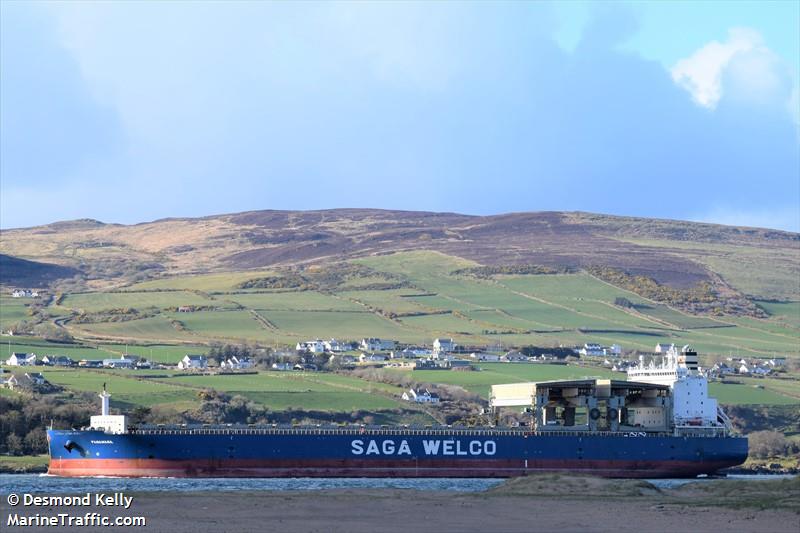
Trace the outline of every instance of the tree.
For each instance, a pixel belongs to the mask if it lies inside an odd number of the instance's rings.
[[[24,451],[24,445],[22,440],[19,436],[14,433],[10,433],[6,439],[6,445],[8,453],[12,455],[23,455]]]
[[[748,435],[748,439],[750,454],[759,458],[766,458],[772,456],[780,455],[784,454],[787,450],[789,443],[783,433],[772,431],[758,431]]]
[[[632,302],[631,301],[624,297],[617,297],[614,301],[614,305],[620,307],[629,308],[633,308],[634,306]]]

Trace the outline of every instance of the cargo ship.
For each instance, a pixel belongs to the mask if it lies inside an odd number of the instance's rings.
[[[707,381],[697,370],[696,354],[686,346],[679,354],[676,349],[647,364],[642,359],[626,380],[591,379],[498,385],[492,388],[491,411],[522,406],[531,423],[516,427],[354,426],[129,426],[126,416],[109,414],[109,394],[103,390],[101,415],[91,417],[91,428],[67,430],[49,429],[50,474],[60,476],[195,477],[509,477],[538,472],[571,472],[624,478],[693,477],[743,463],[747,455],[747,439],[731,435],[730,421],[707,394]]]

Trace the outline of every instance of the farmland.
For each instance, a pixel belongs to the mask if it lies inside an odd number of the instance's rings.
[[[649,350],[658,342],[693,345],[704,355],[797,355],[800,345],[800,302],[757,302],[771,315],[767,318],[692,315],[611,285],[584,272],[519,275],[502,274],[481,278],[455,273],[477,266],[472,261],[425,250],[359,258],[348,264],[366,271],[322,288],[311,282],[295,289],[241,289],[248,280],[285,275],[274,271],[240,272],[227,276],[212,274],[167,278],[106,292],[66,293],[52,314],[91,313],[88,318],[63,324],[75,338],[99,342],[203,345],[213,341],[258,343],[269,346],[288,345],[310,338],[333,338],[355,340],[365,337],[391,338],[402,342],[428,344],[436,337],[452,337],[461,344],[556,345],[581,345],[586,342],[617,343],[630,350]],[[2,320],[10,322],[21,317],[25,310],[19,303],[4,301]],[[121,309],[130,313],[120,318],[113,314]],[[191,312],[176,312],[177,307],[187,307]],[[313,271],[315,276],[325,275],[325,269]],[[614,304],[622,299],[628,306]]]

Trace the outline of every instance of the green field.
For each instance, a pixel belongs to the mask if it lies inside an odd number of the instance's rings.
[[[140,345],[132,344],[128,345],[120,344],[103,344],[98,347],[104,350],[119,355],[126,353],[144,358],[150,361],[162,363],[176,363],[182,359],[186,354],[206,354],[209,350],[209,346],[195,345]]]
[[[100,349],[80,344],[74,344],[54,343],[31,337],[15,337],[3,337],[0,343],[0,360],[4,361],[10,356],[12,352],[31,353],[35,353],[41,357],[45,355],[65,355],[70,357],[76,361],[83,359],[101,359],[118,356],[119,354],[109,350]]]
[[[164,308],[193,305],[198,306],[219,306],[224,304],[192,292],[186,291],[172,291],[168,292],[114,292],[104,293],[100,292],[71,294],[66,296],[60,303],[61,307],[88,312],[94,312],[111,309],[133,308],[142,310],[150,308],[164,309]]]
[[[756,303],[767,311],[775,320],[779,322],[800,330],[800,302],[775,302],[757,301]]]
[[[800,399],[788,397],[770,390],[758,388],[754,385],[750,384],[735,384],[709,383],[709,395],[716,398],[720,404],[762,404],[773,405],[800,404]]]
[[[224,297],[245,307],[258,310],[284,310],[307,311],[365,311],[364,307],[345,299],[313,291],[297,291],[295,292],[253,293],[243,294],[229,294]]]
[[[545,381],[563,379],[578,379],[587,377],[625,379],[624,374],[612,372],[601,368],[570,365],[492,363],[478,363],[479,371],[463,372],[432,370],[395,370],[391,372],[405,372],[414,380],[418,382],[443,383],[461,386],[487,399],[491,385],[518,382]]]
[[[403,342],[430,344],[435,337],[452,337],[462,344],[481,345],[500,342],[509,345],[581,345],[586,342],[620,343],[623,349],[649,351],[658,341],[692,345],[704,355],[776,355],[797,356],[800,351],[800,303],[759,302],[772,316],[768,319],[693,316],[646,299],[582,273],[569,274],[497,276],[492,280],[454,275],[453,271],[477,264],[435,252],[418,251],[368,257],[353,261],[373,269],[363,278],[349,279],[346,284],[328,291],[235,289],[244,281],[270,274],[266,271],[202,275],[160,280],[134,285],[125,292],[70,294],[54,312],[91,311],[125,307],[162,310],[157,316],[124,322],[66,323],[68,330],[78,338],[149,344],[204,344],[212,341],[245,342],[292,346],[299,341],[316,338],[355,340],[365,337],[391,338]],[[386,279],[404,282],[412,288],[380,290],[357,290],[361,286]],[[213,306],[216,310],[179,313],[164,310],[181,305]],[[6,320],[19,319],[24,309],[16,302],[9,302]],[[628,310],[614,305],[616,298],[627,298],[634,306]],[[174,362],[175,352],[166,356]]]
[[[245,375],[184,376],[158,381],[172,383],[179,383],[195,387],[213,388],[231,394],[243,396],[272,410],[278,411],[292,409],[344,412],[355,410],[376,410],[397,409],[408,406],[398,399],[402,391],[398,388],[383,386],[358,379],[334,375],[314,373],[305,374],[271,372]]]
[[[45,377],[50,382],[75,391],[96,393],[102,390],[104,383],[112,393],[112,404],[119,406],[138,406],[171,405],[177,402],[185,402],[196,400],[196,392],[191,389],[137,377],[133,370],[127,375],[116,372],[96,370],[69,369],[65,370],[41,370]]]
[[[27,308],[26,304],[31,302],[33,299],[25,298],[15,298],[4,295],[0,297],[0,331],[5,332],[20,321],[27,318]]]
[[[202,341],[206,340],[206,336],[194,334],[190,331],[177,329],[170,321],[169,317],[163,314],[148,318],[121,322],[107,322],[92,324],[75,324],[69,328],[76,336],[102,337],[114,339],[129,340],[135,342],[183,342]],[[187,313],[180,316],[194,315],[199,313]]]
[[[263,271],[233,272],[210,274],[205,274],[190,276],[172,277],[164,279],[139,283],[131,286],[128,290],[138,291],[143,290],[197,290],[207,292],[235,290],[237,285],[250,279],[267,276],[274,275],[273,271],[267,270]]]

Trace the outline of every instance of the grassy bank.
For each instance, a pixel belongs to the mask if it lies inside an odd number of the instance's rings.
[[[45,472],[47,468],[49,456],[46,454],[31,456],[8,456],[0,455],[0,473],[34,473]]]

